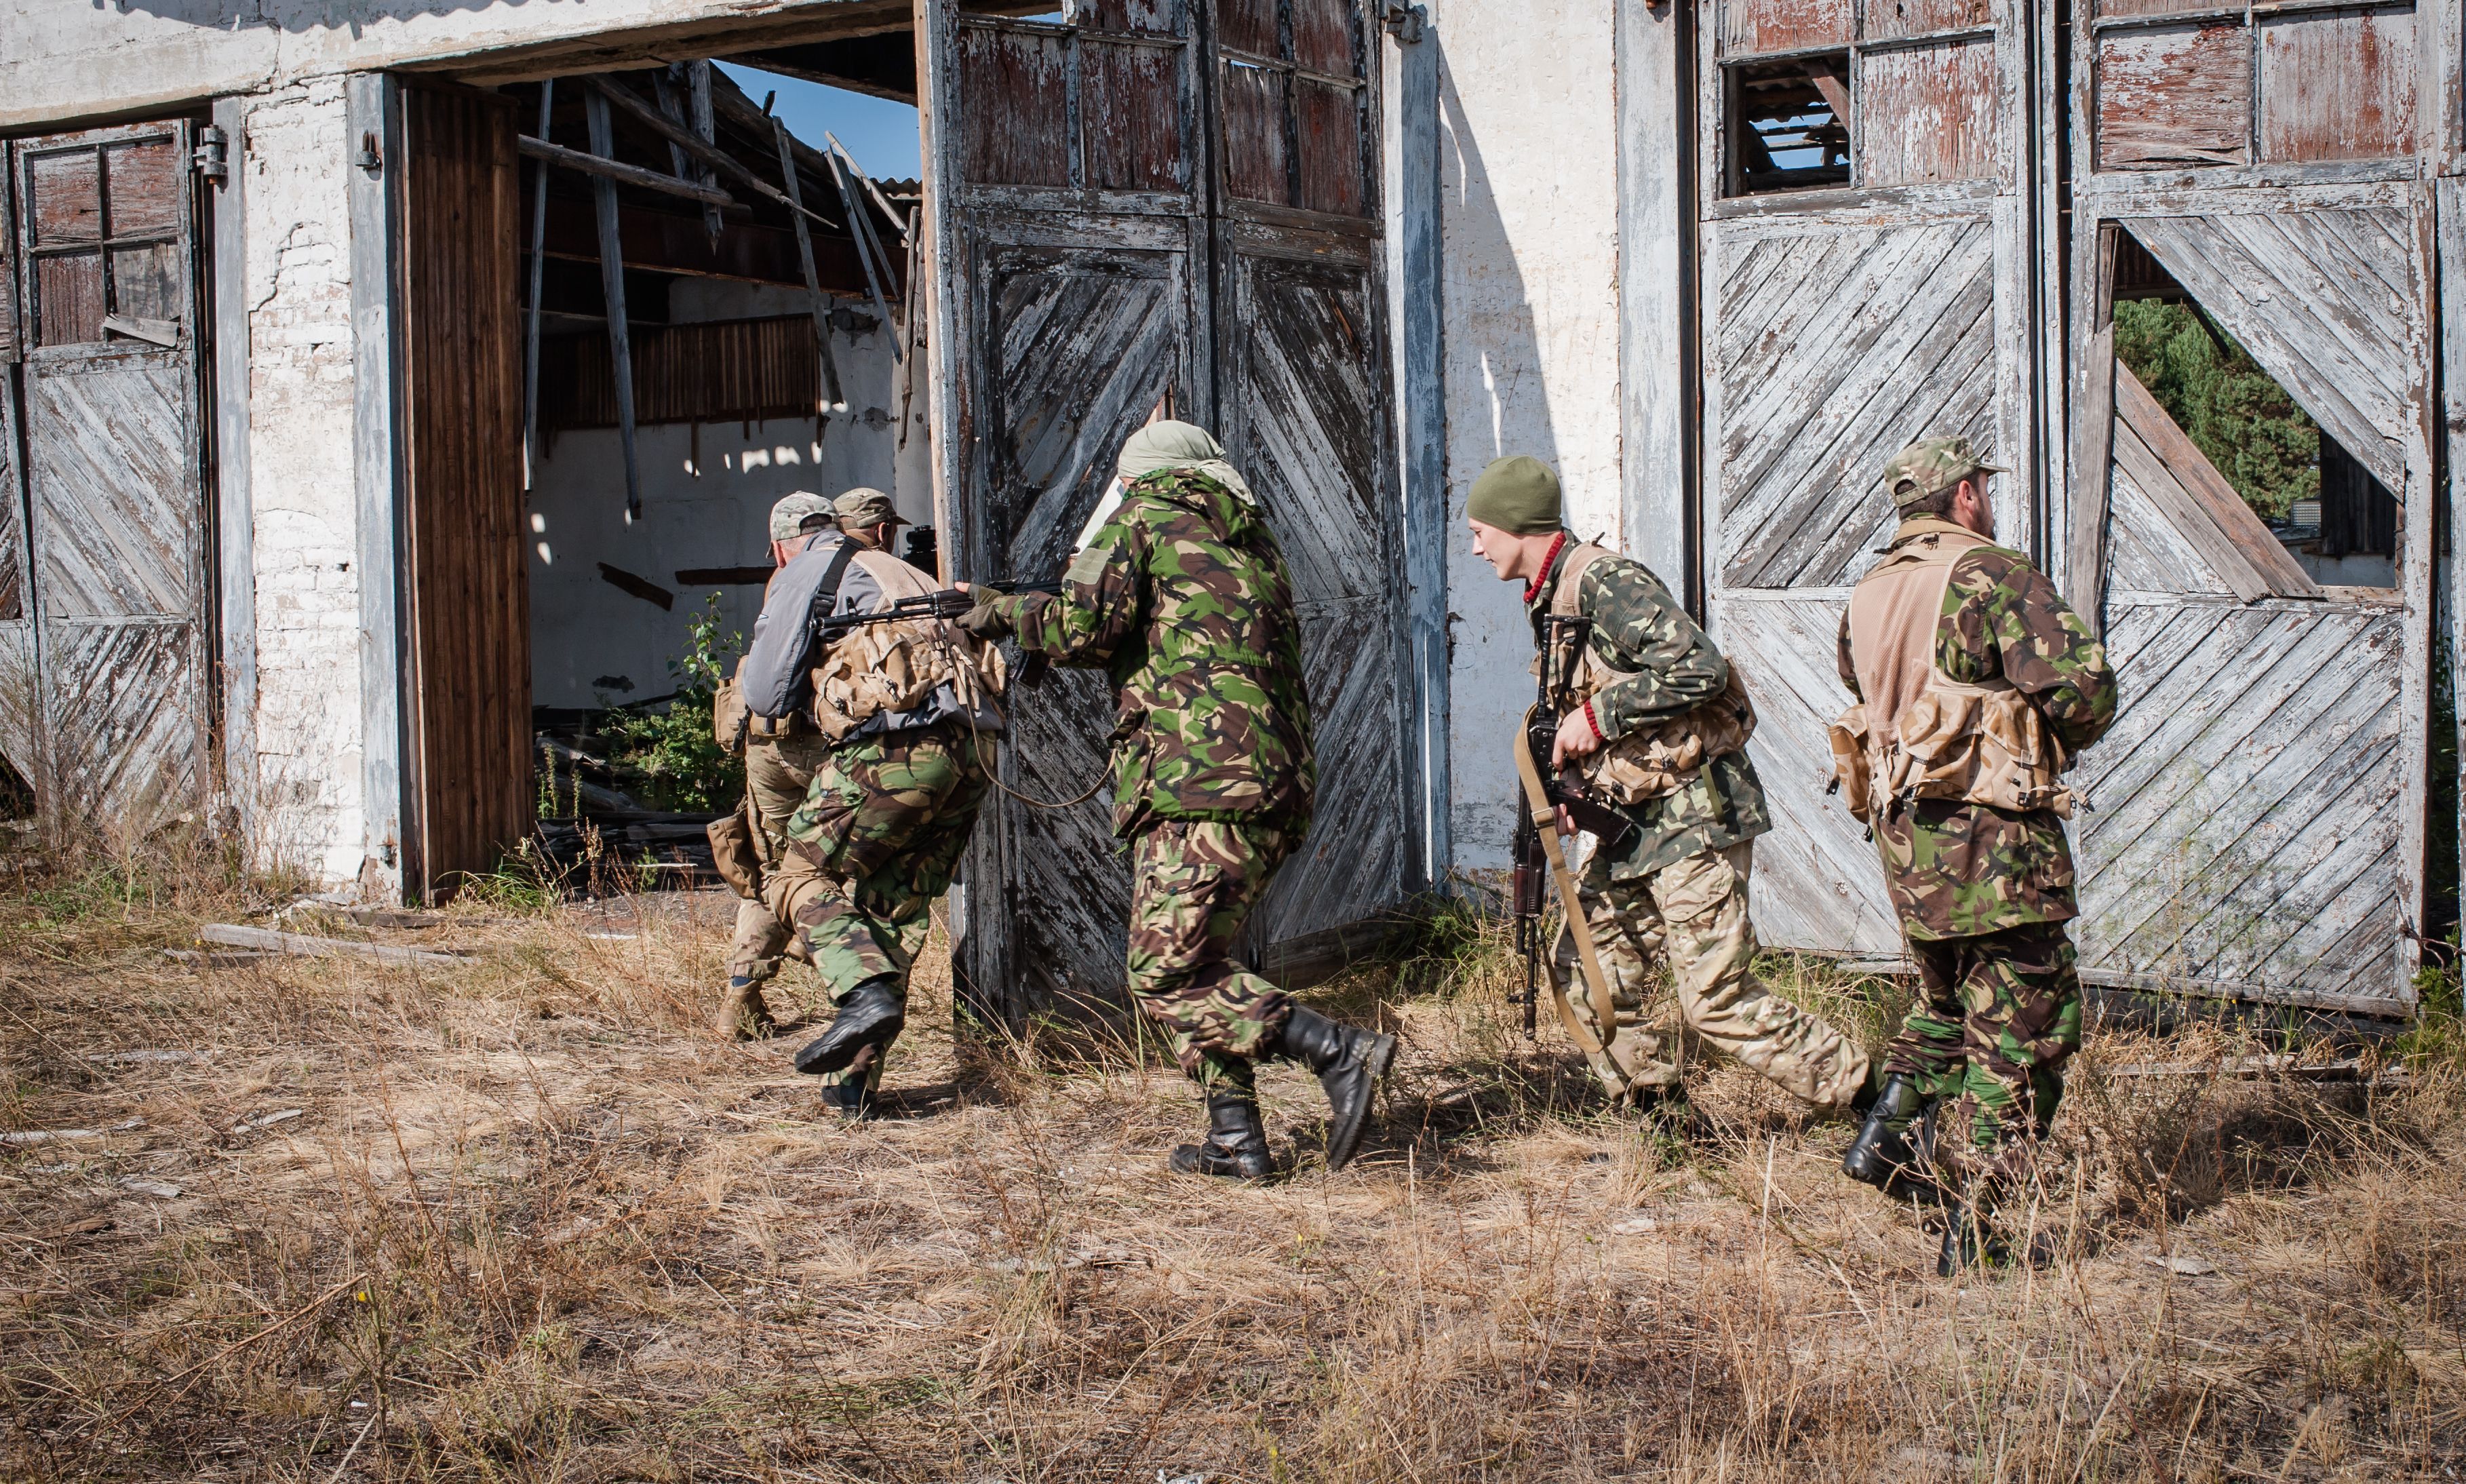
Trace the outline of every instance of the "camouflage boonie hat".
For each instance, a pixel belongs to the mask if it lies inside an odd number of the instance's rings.
[[[834,509],[842,529],[860,529],[888,522],[907,523],[897,513],[890,496],[877,489],[860,486],[839,495]]]
[[[1977,457],[1970,439],[1963,436],[1928,437],[1907,446],[1885,463],[1880,480],[1898,509],[1907,510],[1912,505],[1956,483],[1973,472],[2008,472]]]
[[[804,521],[816,516],[830,518],[835,512],[831,502],[815,493],[797,490],[782,498],[772,507],[769,523],[770,538],[775,542],[791,541],[799,536]]]

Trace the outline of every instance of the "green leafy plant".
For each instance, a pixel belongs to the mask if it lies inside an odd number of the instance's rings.
[[[2319,498],[2320,429],[2237,342],[2206,325],[2191,304],[2129,300],[2115,305],[2115,350],[2244,500],[2264,518],[2284,518],[2296,501]]]
[[[713,735],[714,697],[731,660],[742,648],[743,635],[723,632],[722,595],[714,592],[690,621],[686,654],[667,663],[677,687],[672,697],[659,708],[611,712],[600,731],[610,761],[631,794],[657,808],[687,812],[722,812],[732,807],[745,786],[742,763],[718,747]]]

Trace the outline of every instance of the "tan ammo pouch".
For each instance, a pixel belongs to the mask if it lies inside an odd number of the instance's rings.
[[[1956,799],[2019,813],[2046,809],[2067,820],[2073,816],[2075,798],[2058,776],[2070,761],[2038,709],[2006,681],[1974,686],[1951,681],[1939,670],[1930,675],[1928,686],[1902,713],[1899,736],[1888,751],[1876,755],[1864,705],[1850,707],[1828,730],[1836,781],[1853,817],[1870,823],[1876,800]]]
[[[1615,804],[1627,805],[1669,796],[1693,780],[1708,761],[1743,750],[1756,726],[1756,715],[1736,665],[1732,664],[1723,693],[1672,719],[1630,732],[1588,755],[1578,764],[1589,792]],[[1586,641],[1550,658],[1560,676],[1572,679],[1561,708],[1577,708],[1607,688],[1637,674],[1602,664]],[[1610,553],[1593,543],[1582,543],[1570,550],[1562,561],[1552,603],[1553,613],[1565,618],[1579,615],[1579,578],[1594,560]]]
[[[713,730],[715,743],[723,752],[731,755],[743,755],[752,717],[744,700],[738,679],[733,675],[720,683],[713,696]],[[744,662],[741,658],[737,666],[740,674]]]
[[[1848,708],[1827,730],[1833,764],[1834,785],[1851,815],[1862,823],[1871,821],[1872,770],[1869,758],[1871,736],[1867,708],[1862,702]]]
[[[715,866],[722,879],[742,898],[758,901],[761,895],[762,872],[751,817],[751,797],[741,799],[735,812],[706,825],[706,835],[712,849]]]

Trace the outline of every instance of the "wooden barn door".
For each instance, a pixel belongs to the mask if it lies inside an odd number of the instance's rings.
[[[131,839],[202,808],[209,780],[208,516],[202,495],[196,269],[188,124],[174,121],[18,141],[11,149],[19,301],[14,346],[20,364],[28,566],[11,572],[14,607],[0,607],[0,630],[33,614],[35,694],[7,707],[15,750],[30,719],[38,733],[33,780],[48,810]],[[24,655],[24,634],[7,635],[12,658]]]
[[[1294,571],[1319,738],[1320,821],[1263,914],[1252,950],[1278,972],[1305,978],[1335,959],[1353,928],[1409,890],[1403,846],[1393,498],[1378,259],[1374,32],[1356,0],[1250,1],[1083,0],[1065,24],[973,16],[932,0],[925,101],[934,217],[938,477],[953,576],[1056,576],[1125,439],[1170,392],[1177,416],[1214,428],[1262,499]],[[1116,998],[1121,984],[1130,880],[1103,798],[1062,811],[1004,799],[988,811],[968,873],[960,962],[980,1006],[1011,1016],[1043,1004]],[[1101,675],[1061,671],[1014,694],[1003,775],[1020,791],[1051,800],[1075,796],[1104,769],[1113,707]]]
[[[1215,8],[1211,56],[1218,191],[1216,308],[1220,436],[1263,502],[1293,573],[1320,771],[1315,818],[1302,851],[1282,869],[1257,928],[1267,969],[1281,978],[1309,979],[1342,962],[1353,933],[1415,888],[1404,824],[1401,559],[1395,513],[1400,507],[1385,392],[1384,303],[1379,268],[1376,22],[1353,0],[1225,0]]]
[[[2420,181],[2414,6],[2251,17],[2239,10],[2149,24],[2082,6],[2074,102],[2092,124],[2094,169],[2079,194],[2075,353],[2081,413],[2073,446],[2070,584],[2099,616],[2124,691],[2120,720],[2080,770],[2089,808],[2074,824],[2081,876],[2083,973],[2095,981],[2386,1013],[2411,1004],[2410,930],[2423,912],[2432,545],[2434,287],[2431,191]],[[2226,342],[2244,350],[2320,428],[2324,534],[2343,499],[2379,502],[2378,560],[2296,567],[2303,533],[2273,534],[2115,354],[2114,302],[2141,295],[2189,304]]]
[[[405,509],[402,539],[405,838],[404,881],[410,893],[431,897],[451,889],[460,874],[488,871],[528,833],[532,820],[529,633],[521,472],[522,392],[517,296],[518,172],[512,102],[471,91],[406,83],[401,91],[403,160],[394,174],[404,233],[398,259],[404,371],[401,432]]]
[[[1710,630],[1740,672],[1761,718],[1750,750],[1774,814],[1774,830],[1758,841],[1753,909],[1760,933],[1771,945],[1891,957],[1901,950],[1874,846],[1826,787],[1831,768],[1825,728],[1850,701],[1835,670],[1836,630],[1850,590],[1895,522],[1877,475],[1894,451],[1928,433],[1965,433],[1991,461],[2018,472],[1990,481],[2000,541],[2026,551],[2036,542],[2033,268],[2036,220],[2024,145],[2032,112],[2025,60],[2031,40],[2018,0],[1902,5],[1727,0],[1704,9],[1699,294],[1704,365],[1703,581]]]
[[[1199,126],[1198,19],[1180,0],[1089,0],[1071,25],[993,18],[930,0],[921,84],[928,140],[936,398],[934,450],[948,577],[1054,579],[1110,478],[1120,445],[1170,392],[1179,415],[1204,424],[1214,415],[1208,347],[1205,134]],[[1109,798],[1063,808],[1037,808],[1005,795],[985,808],[965,874],[959,972],[977,1010],[999,1021],[1051,1005],[1115,999],[1122,983],[1129,878],[1111,836]],[[1014,690],[1000,776],[1017,792],[1055,802],[1075,797],[1105,769],[1113,706],[1101,673],[1056,670],[1036,686]]]

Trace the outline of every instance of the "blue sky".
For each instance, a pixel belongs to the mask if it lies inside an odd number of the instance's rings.
[[[866,172],[877,179],[916,179],[922,170],[916,108],[887,100],[722,61],[717,65],[758,104],[773,89],[778,94],[773,111],[801,142],[823,148],[825,131],[835,134]]]

